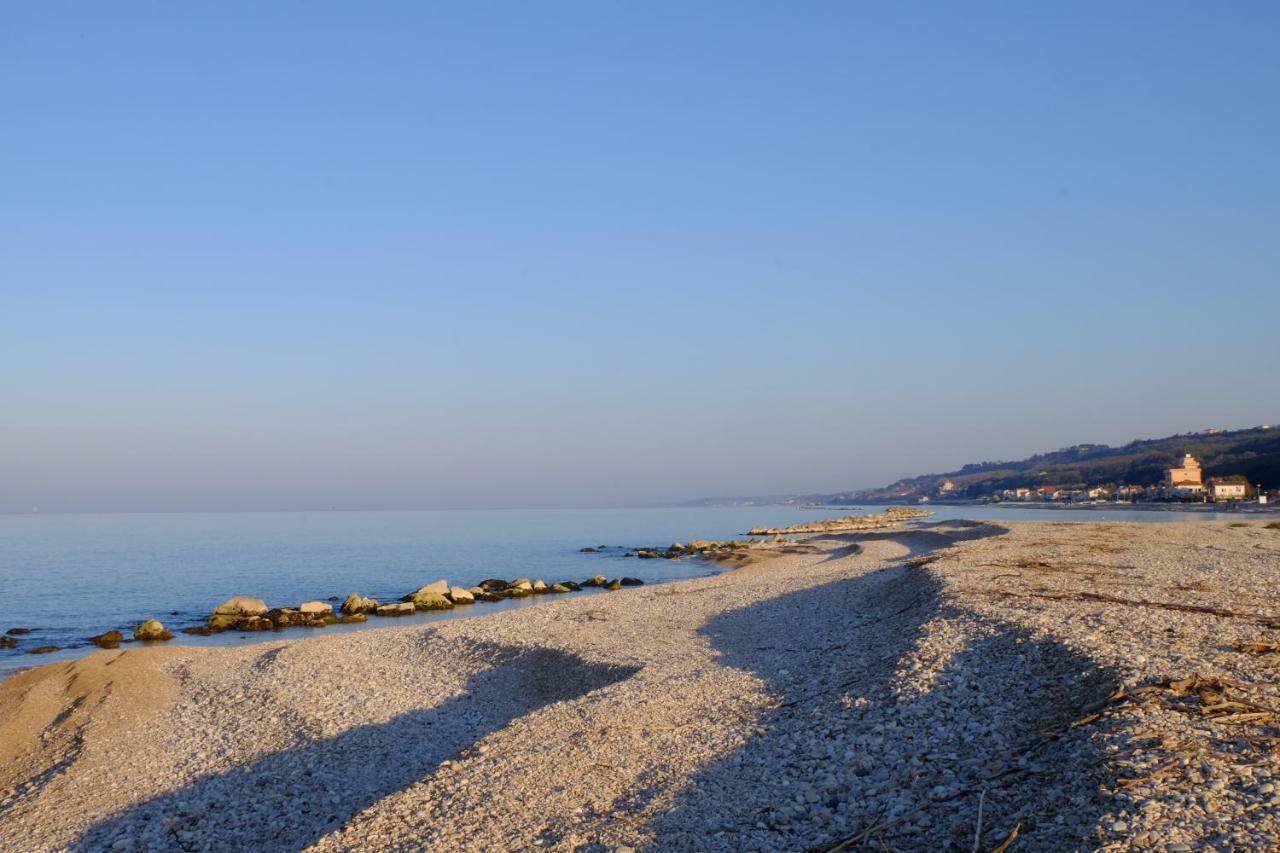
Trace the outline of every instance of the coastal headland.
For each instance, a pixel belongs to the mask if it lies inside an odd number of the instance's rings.
[[[80,660],[37,666],[0,684],[0,847],[6,850],[443,849],[659,850],[904,849],[1274,848],[1280,844],[1280,685],[1280,529],[1260,521],[1150,524],[922,521],[879,529],[818,533],[736,561],[745,565],[720,575],[583,597],[562,596],[544,606],[447,622],[215,649],[158,646],[98,651]]]

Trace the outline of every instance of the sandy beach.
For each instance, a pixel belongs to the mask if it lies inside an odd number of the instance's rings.
[[[717,576],[622,591],[423,627],[398,627],[224,649],[152,648],[97,652],[78,661],[40,666],[0,683],[0,848],[7,850],[515,850],[652,850],[1011,849],[1024,850],[1272,848],[1280,844],[1279,716],[1280,532],[1259,522],[1157,524],[923,522],[893,530],[824,535],[803,552],[781,553]]]

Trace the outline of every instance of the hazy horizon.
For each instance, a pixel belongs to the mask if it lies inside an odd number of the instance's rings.
[[[1088,442],[1112,444],[1203,429],[1247,427],[1276,419],[1280,248],[1280,117],[1271,104],[1280,74],[1280,5],[1086,4],[1058,7],[802,4],[486,7],[473,4],[226,4],[213,7],[19,5],[0,11],[0,169],[0,512],[205,511],[631,506],[712,497],[835,492]]]

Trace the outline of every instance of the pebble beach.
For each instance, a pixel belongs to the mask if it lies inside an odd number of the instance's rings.
[[[691,850],[919,850],[1274,849],[1280,845],[1280,684],[1280,529],[1263,521],[1150,524],[1007,521],[914,521],[892,529],[816,534],[799,545],[766,549],[725,574],[555,602],[430,626],[404,626],[227,648],[158,647],[105,651],[24,671],[0,684],[0,848],[7,850]]]

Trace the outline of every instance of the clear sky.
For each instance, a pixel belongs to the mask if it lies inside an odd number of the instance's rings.
[[[240,3],[6,3],[0,20],[0,511],[69,510],[596,506],[718,495],[832,491],[1056,447],[1280,420],[1280,3],[1121,3]]]

